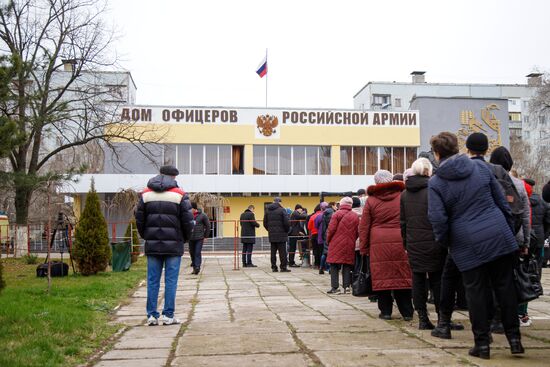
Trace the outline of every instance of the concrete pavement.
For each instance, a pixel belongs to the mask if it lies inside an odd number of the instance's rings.
[[[233,271],[232,257],[206,257],[200,276],[191,275],[187,256],[182,263],[176,303],[176,314],[182,321],[182,325],[149,327],[145,326],[146,286],[140,287],[127,304],[119,309],[113,322],[126,324],[127,328],[118,338],[110,350],[101,355],[94,365],[99,367],[126,366],[240,366],[410,366],[550,366],[550,297],[544,296],[529,305],[529,312],[534,321],[532,327],[522,328],[523,342],[527,350],[525,356],[515,357],[510,355],[504,335],[495,335],[491,351],[492,360],[486,361],[468,356],[467,351],[474,343],[465,312],[455,312],[454,318],[465,322],[466,331],[453,332],[453,340],[444,340],[431,337],[430,332],[417,330],[417,319],[407,323],[401,319],[395,306],[392,321],[379,321],[377,305],[366,298],[359,298],[346,294],[331,296],[326,294],[330,283],[328,274],[320,275],[312,269],[292,268],[292,273],[272,273],[267,256],[258,255],[253,258],[259,267]],[[543,281],[546,290],[550,291],[550,273],[545,270]],[[436,315],[432,308],[431,318],[435,323]]]

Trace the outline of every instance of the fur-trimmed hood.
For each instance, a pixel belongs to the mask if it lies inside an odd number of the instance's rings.
[[[380,199],[385,201],[390,200],[401,193],[405,188],[405,184],[401,181],[394,181],[387,183],[383,183],[369,186],[367,189],[367,194],[370,196],[374,196]]]

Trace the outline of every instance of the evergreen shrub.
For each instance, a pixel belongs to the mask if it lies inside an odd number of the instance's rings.
[[[105,270],[111,259],[111,249],[108,234],[108,230],[106,221],[101,211],[99,198],[95,190],[94,182],[92,181],[91,188],[87,195],[84,209],[75,230],[75,238],[72,255],[80,273],[83,275],[92,275]]]

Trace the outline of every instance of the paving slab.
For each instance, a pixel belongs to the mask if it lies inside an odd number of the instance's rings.
[[[103,360],[113,360],[142,359],[167,359],[170,353],[170,349],[137,349],[133,350],[121,349],[115,349],[108,352],[100,358]]]
[[[251,335],[247,334],[223,335],[190,335],[184,334],[180,339],[176,351],[176,356],[189,355],[209,355],[232,354],[271,353],[297,352],[299,350],[290,333],[285,334],[279,333],[255,334]]]
[[[409,349],[430,348],[429,344],[399,331],[385,331],[383,332],[372,332],[354,333],[344,332],[322,333],[317,332],[311,333],[297,333],[298,337],[305,345],[309,349],[315,351],[338,351],[379,349],[383,346],[391,346],[404,349]]]
[[[172,363],[172,366],[176,366],[211,367],[215,366],[220,367],[257,367],[262,366],[279,367],[291,367],[312,366],[313,364],[304,354],[292,353],[290,354],[243,354],[227,355],[205,356],[188,356],[176,357]]]
[[[325,367],[339,367],[343,366],[356,367],[373,366],[382,367],[405,366],[457,366],[464,365],[461,361],[461,357],[456,356],[441,350],[433,349],[419,349],[412,351],[409,349],[395,349],[383,348],[385,349],[351,350],[347,350],[339,352],[329,351],[315,352]]]
[[[394,306],[394,319],[390,321],[379,320],[377,304],[348,294],[327,295],[326,290],[330,288],[330,277],[307,268],[293,268],[291,273],[271,273],[268,256],[255,254],[255,263],[260,267],[233,271],[232,257],[205,256],[202,271],[199,276],[188,274],[189,258],[183,259],[176,300],[177,315],[186,325],[145,327],[145,307],[146,287],[139,287],[133,296],[116,311],[112,322],[127,325],[127,329],[95,365],[105,367],[148,366],[239,366],[293,366],[467,366],[550,366],[550,296],[544,296],[530,303],[529,310],[534,322],[530,328],[521,328],[526,354],[520,357],[511,356],[505,336],[495,335],[491,351],[493,359],[486,361],[468,356],[467,351],[474,344],[466,311],[456,311],[453,316],[465,324],[466,331],[453,331],[453,340],[444,340],[431,337],[430,331],[417,330],[418,322],[416,317],[410,322],[403,321]],[[550,290],[550,268],[543,271],[543,285]],[[427,305],[434,322],[436,318],[433,305]],[[159,298],[159,308],[162,307],[163,293]]]
[[[162,358],[156,359],[137,359],[115,360],[104,360],[97,362],[99,363],[94,366],[99,367],[164,367],[166,363],[166,359]]]

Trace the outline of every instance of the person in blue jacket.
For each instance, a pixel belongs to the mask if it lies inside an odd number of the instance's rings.
[[[517,258],[518,246],[513,233],[513,224],[511,210],[507,203],[497,180],[484,162],[470,159],[467,155],[459,154],[457,137],[449,132],[443,132],[432,138],[430,142],[435,157],[440,163],[439,168],[429,182],[429,202],[428,217],[432,225],[436,241],[449,248],[449,252],[462,275],[470,312],[469,314],[476,345],[468,351],[470,355],[486,359],[490,358],[490,342],[488,304],[489,291],[492,287],[501,307],[502,321],[512,354],[524,353],[517,314],[517,297],[514,289],[513,271]]]

